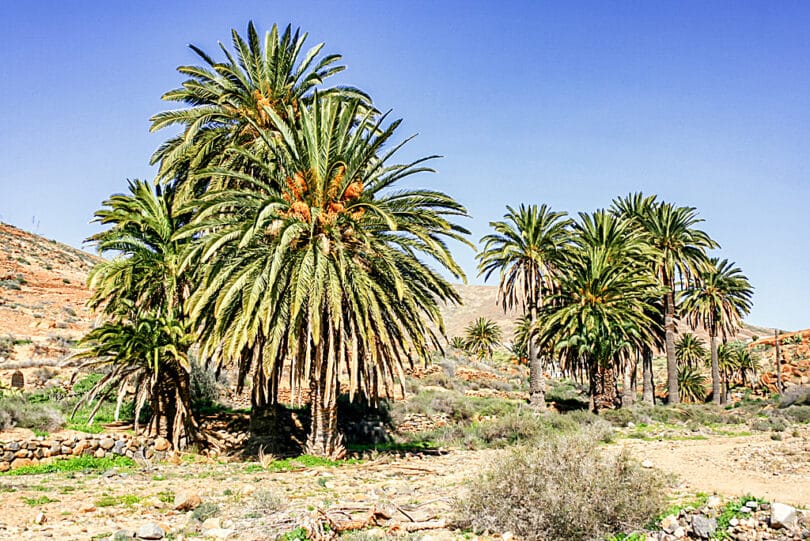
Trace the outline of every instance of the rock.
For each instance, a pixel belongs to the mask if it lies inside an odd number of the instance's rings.
[[[784,391],[781,396],[779,406],[781,408],[785,408],[794,405],[810,404],[810,387],[806,386],[791,386]]]
[[[745,506],[752,510],[752,511],[756,511],[759,507],[759,503],[755,500],[750,500],[745,503]]]
[[[706,503],[706,507],[712,508],[712,509],[720,507],[722,504],[722,500],[719,496],[713,495],[708,498]]]
[[[2,461],[1,463],[0,461],[0,472],[4,472],[8,471],[11,467],[11,465],[10,463],[6,461]]]
[[[669,534],[673,534],[679,526],[678,520],[675,515],[668,515],[661,520],[661,527],[663,531]]]
[[[135,536],[135,532],[128,530],[122,530],[115,531],[111,538],[111,541],[125,541],[132,540]]]
[[[115,441],[111,451],[117,455],[122,455],[126,452],[127,442],[124,440]]]
[[[20,450],[21,447],[19,442],[13,441],[8,443],[7,443],[5,447],[7,451],[12,451],[12,452]]]
[[[79,512],[83,513],[87,513],[95,511],[96,509],[95,505],[91,503],[85,503],[79,507]]]
[[[136,535],[137,539],[150,540],[156,540],[163,539],[165,534],[164,530],[155,524],[151,523],[142,526],[137,530]]]
[[[154,450],[159,451],[167,451],[171,446],[170,442],[166,439],[162,437],[156,437],[154,445]]]
[[[798,521],[798,515],[797,511],[794,507],[784,504],[775,502],[771,504],[770,523],[771,528],[777,529],[781,528],[785,528],[793,530],[797,527]]]
[[[218,539],[228,539],[234,536],[235,530],[231,529],[217,528],[213,528],[215,529],[206,530],[204,534],[208,537],[212,537]]]
[[[642,460],[641,466],[644,468],[653,468],[654,465],[652,461],[648,460],[644,460],[643,462]]]
[[[112,449],[115,445],[115,441],[111,438],[105,438],[101,440],[99,444],[100,448],[106,451]]]
[[[203,530],[220,529],[222,528],[222,523],[221,518],[217,517],[212,517],[207,519],[203,522],[201,526]]]
[[[692,515],[691,522],[693,533],[701,539],[708,539],[714,534],[717,529],[717,522],[715,518],[708,518],[702,515],[697,515]]]
[[[34,520],[35,524],[39,525],[44,524],[47,520],[47,518],[43,512],[39,512],[36,516]]]
[[[104,458],[106,455],[105,449],[99,448],[95,450],[94,455],[95,458]]]
[[[23,467],[35,465],[36,461],[32,459],[26,458],[16,458],[11,464],[11,469],[15,469]]]
[[[174,499],[174,509],[178,511],[189,511],[194,509],[202,503],[201,497],[195,492],[181,492],[176,495]]]

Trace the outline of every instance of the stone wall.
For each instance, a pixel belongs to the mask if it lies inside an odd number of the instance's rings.
[[[83,434],[81,435],[62,437],[58,436],[46,437],[37,437],[30,440],[0,442],[0,472],[27,466],[48,462],[56,458],[64,458],[82,456],[93,456],[97,458],[124,456],[131,458],[162,459],[170,448],[170,443],[164,438],[145,439],[123,434]]]

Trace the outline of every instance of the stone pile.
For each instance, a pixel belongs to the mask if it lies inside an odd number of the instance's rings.
[[[402,419],[397,424],[397,432],[401,434],[423,432],[430,431],[448,424],[449,420],[449,416],[444,413],[440,413],[433,416],[429,416],[424,414],[414,413],[409,413],[404,415]]]
[[[793,507],[782,503],[760,503],[755,500],[750,500],[729,520],[725,531],[727,539],[745,541],[786,541],[810,539],[810,517]],[[669,541],[714,539],[725,524],[718,523],[723,511],[718,497],[711,497],[707,505],[699,509],[685,508],[676,515],[669,515],[661,520],[661,531],[647,533],[647,541]]]
[[[16,441],[0,442],[0,472],[46,462],[58,457],[92,456],[99,458],[118,456],[125,456],[130,458],[163,459],[172,445],[163,437],[143,439],[123,434],[107,435],[103,434],[97,435],[84,434],[84,435],[64,437],[60,436],[46,437],[39,436],[27,441]]]

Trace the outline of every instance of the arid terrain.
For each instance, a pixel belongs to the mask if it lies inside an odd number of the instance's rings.
[[[356,452],[354,460],[336,466],[226,454],[212,457],[173,453],[167,461],[137,461],[136,467],[89,472],[68,472],[0,477],[0,539],[103,539],[120,530],[135,531],[146,525],[158,525],[169,538],[205,537],[248,540],[271,539],[308,521],[355,519],[362,522],[377,511],[387,518],[366,533],[379,536],[405,534],[414,523],[429,524],[429,533],[413,534],[422,540],[470,536],[451,528],[453,500],[465,497],[468,483],[489,465],[498,463],[508,449],[469,449],[459,446],[440,447],[429,452]],[[95,324],[96,316],[85,307],[89,294],[85,284],[88,271],[97,260],[94,256],[0,223],[0,335],[5,348],[0,354],[0,378],[7,385],[14,370],[23,371],[27,389],[37,389],[51,379],[68,379],[72,370],[63,366],[78,338]],[[810,506],[810,435],[807,424],[774,432],[752,432],[746,427],[700,431],[680,425],[676,430],[665,424],[641,438],[631,424],[618,428],[612,442],[603,446],[609,454],[623,450],[669,477],[670,496],[676,500],[700,493],[719,494],[727,498],[749,494],[802,507]],[[459,336],[475,317],[488,317],[501,325],[507,338],[512,334],[514,313],[504,314],[497,302],[495,286],[458,286],[465,304],[445,311],[448,337]],[[455,379],[482,384],[456,390],[464,396],[514,398],[523,396],[509,385],[510,378],[523,377],[513,367],[493,375],[482,363],[452,370]],[[807,349],[810,333],[801,333],[782,347],[787,373],[793,383],[807,383]],[[449,377],[437,365],[421,374],[422,391],[442,393]],[[757,335],[764,356],[772,355],[771,330],[747,326],[740,334],[746,341]],[[26,441],[37,437],[32,431],[16,429],[0,432],[0,441]],[[55,432],[38,437],[81,437],[81,433]],[[183,510],[183,500],[199,496],[194,510]],[[44,366],[52,370],[44,376],[38,370]]]

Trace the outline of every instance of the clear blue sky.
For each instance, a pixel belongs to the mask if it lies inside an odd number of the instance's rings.
[[[488,232],[488,221],[501,218],[508,203],[539,202],[572,212],[607,206],[613,197],[639,190],[700,209],[706,230],[723,245],[719,255],[737,261],[756,288],[751,323],[790,329],[810,327],[810,33],[810,2],[679,1],[549,2],[304,2],[296,1],[214,2],[197,0],[165,2],[5,2],[0,20],[3,59],[0,63],[0,219],[76,246],[96,228],[88,223],[104,197],[124,190],[126,178],[152,178],[148,158],[166,134],[148,134],[148,117],[167,107],[158,98],[181,82],[176,66],[196,61],[188,42],[215,54],[217,40],[228,41],[231,27],[244,32],[250,18],[263,30],[274,23],[299,25],[310,34],[310,44],[326,41],[326,51],[341,53],[349,68],[340,79],[369,91],[379,107],[405,119],[401,133],[420,133],[403,157],[439,153],[438,174],[422,177],[419,182],[451,193],[469,207],[474,241]],[[473,283],[477,281],[473,251],[459,248],[458,256]]]

